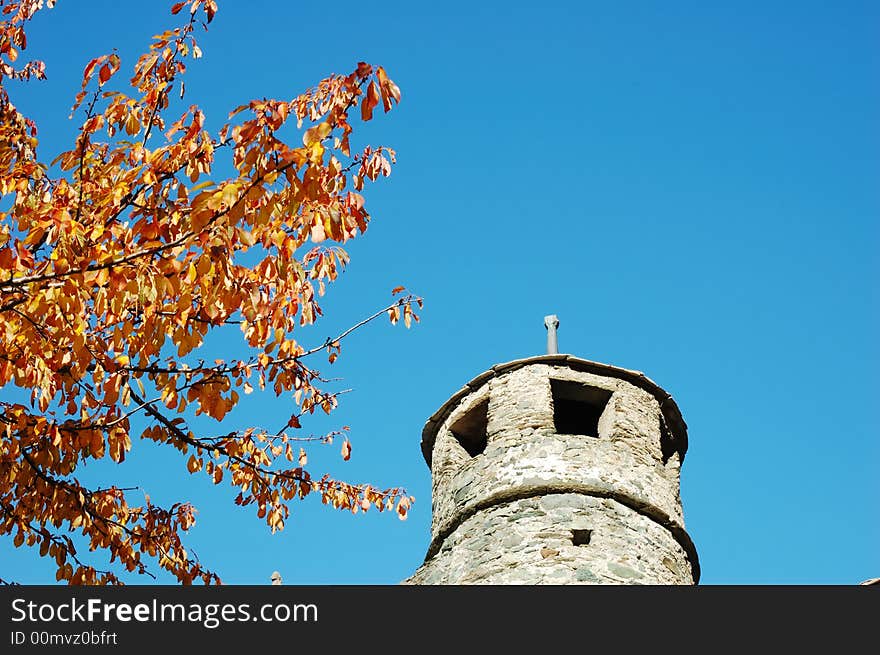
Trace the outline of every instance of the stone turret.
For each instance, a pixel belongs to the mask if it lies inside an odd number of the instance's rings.
[[[432,476],[432,535],[425,561],[406,584],[566,584],[589,583],[646,584],[695,584],[699,578],[698,554],[684,526],[679,489],[680,468],[687,448],[687,427],[672,397],[641,373],[557,353],[500,364],[476,377],[454,395],[429,419],[422,433],[422,450]]]

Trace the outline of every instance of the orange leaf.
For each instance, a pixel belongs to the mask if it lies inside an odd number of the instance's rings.
[[[384,111],[387,113],[392,107],[392,99],[399,104],[401,95],[398,87],[390,80],[382,67],[378,67],[376,74],[379,81]]]
[[[343,460],[348,461],[351,455],[351,444],[347,439],[343,441],[341,452]]]
[[[107,54],[103,56],[99,57],[92,60],[88,63],[84,70],[83,77],[83,82],[82,86],[85,87],[90,79],[94,69],[97,64],[101,63],[107,59]]]
[[[371,81],[366,94],[361,105],[361,113],[363,121],[367,121],[371,120],[374,107],[379,104],[379,90],[375,83]]]

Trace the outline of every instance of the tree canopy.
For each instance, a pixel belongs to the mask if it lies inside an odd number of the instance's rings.
[[[352,147],[355,123],[370,120],[380,104],[386,113],[400,101],[400,91],[382,67],[360,62],[349,75],[334,74],[289,100],[259,99],[240,104],[216,133],[208,132],[205,112],[189,100],[182,80],[189,64],[203,55],[195,39],[218,12],[215,0],[180,1],[170,8],[177,26],[155,36],[126,79],[117,53],[98,56],[87,63],[70,115],[80,127],[71,148],[45,160],[39,149],[37,124],[18,110],[11,98],[15,83],[45,78],[45,64],[23,60],[28,20],[55,0],[3,1],[0,41],[0,387],[17,386],[26,392],[24,402],[0,401],[0,535],[53,561],[57,580],[78,584],[117,584],[122,570],[149,575],[156,565],[183,583],[221,581],[218,573],[189,553],[183,537],[195,521],[193,505],[184,500],[164,507],[151,502],[148,491],[111,481],[100,487],[84,485],[76,473],[89,460],[125,461],[138,439],[179,451],[181,469],[238,490],[235,504],[251,506],[273,531],[283,528],[293,500],[318,494],[324,503],[349,511],[394,510],[403,519],[413,499],[401,488],[384,489],[313,475],[307,469],[306,442],[340,442],[343,459],[352,453],[345,429],[317,437],[304,435],[300,419],[316,411],[332,412],[338,400],[312,362],[323,354],[332,364],[349,332],[382,315],[410,326],[422,301],[398,286],[390,304],[337,336],[307,348],[295,332],[322,316],[319,299],[350,259],[343,245],[368,229],[363,187],[389,174],[396,155],[390,147]],[[293,399],[279,402],[282,426],[259,426],[226,432],[219,424],[254,389]],[[218,357],[204,344],[208,334],[219,329],[238,332],[251,355],[240,359]],[[216,434],[190,427],[200,414],[217,420]],[[110,555],[103,568],[84,548]]]

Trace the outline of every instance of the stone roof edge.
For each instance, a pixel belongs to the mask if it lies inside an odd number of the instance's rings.
[[[430,468],[433,447],[439,428],[463,398],[477,390],[493,378],[529,365],[538,364],[565,365],[575,370],[609,376],[624,380],[652,394],[658,401],[666,424],[673,436],[676,450],[680,451],[682,463],[688,446],[687,426],[673,397],[653,381],[641,372],[583,359],[568,354],[551,354],[519,359],[497,365],[473,378],[463,387],[454,393],[427,421],[422,431],[421,448],[426,462]]]

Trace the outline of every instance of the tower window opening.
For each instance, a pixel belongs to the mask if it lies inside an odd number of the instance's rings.
[[[589,545],[591,537],[592,530],[588,529],[571,529],[572,537],[572,545],[579,546]]]
[[[474,406],[452,424],[451,429],[452,434],[464,449],[471,457],[475,457],[485,451],[488,439],[487,433],[488,421],[488,397]]]
[[[598,426],[599,420],[607,405],[612,395],[611,391],[576,382],[562,380],[550,379],[553,403],[554,425],[557,433],[598,437],[599,433]]]
[[[663,464],[666,465],[672,456],[677,450],[673,435],[670,430],[662,413],[661,412],[659,421],[660,425],[660,444]]]

